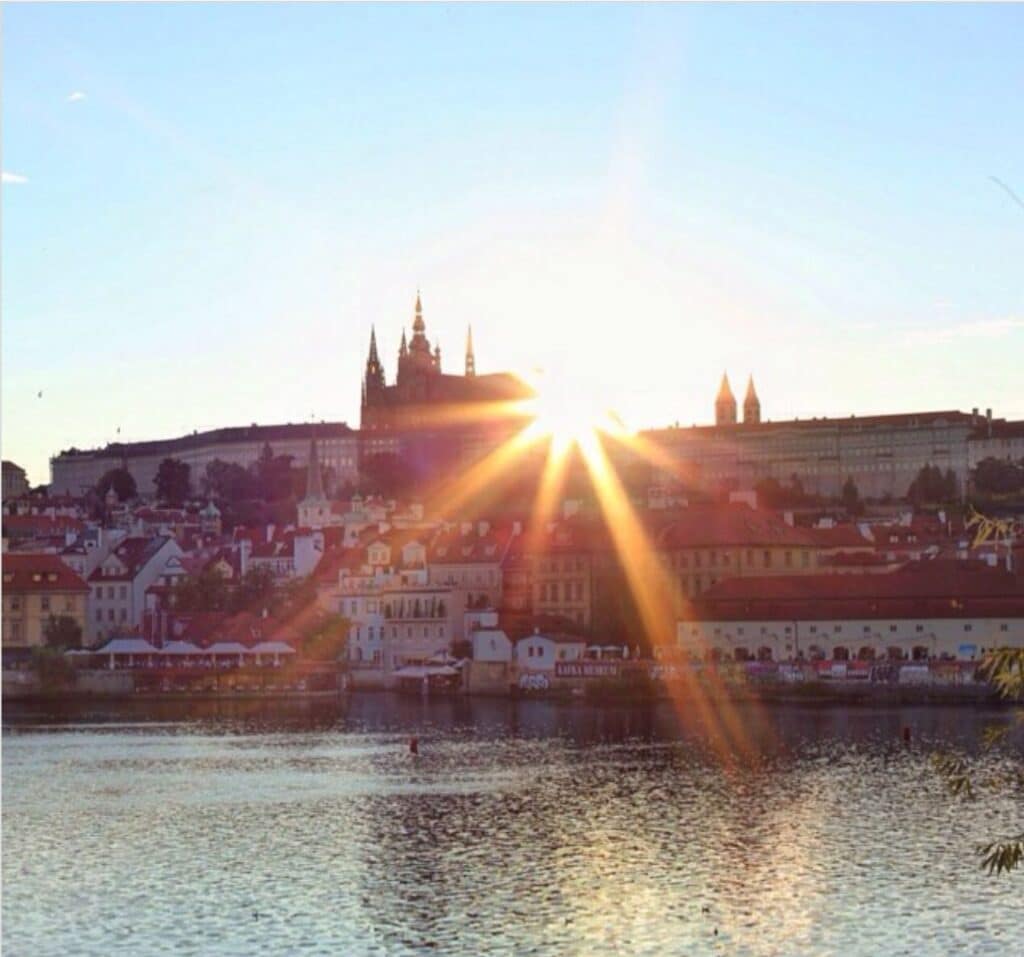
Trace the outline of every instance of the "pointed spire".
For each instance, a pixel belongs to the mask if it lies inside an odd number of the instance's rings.
[[[404,357],[408,351],[406,335],[404,328],[403,328],[399,351],[399,356]]]
[[[307,466],[307,487],[305,501],[320,501],[326,498],[323,487],[318,455],[315,428],[311,440]]]
[[[380,362],[377,347],[374,327],[371,327],[371,337],[368,356],[366,363],[364,382],[364,394],[368,391],[383,388],[385,384],[383,368]]]
[[[730,386],[727,374],[723,372],[723,376],[715,403],[715,417],[716,425],[734,425],[737,421],[737,403]]]
[[[422,314],[422,307],[420,293],[417,289],[415,308],[415,313],[413,325],[413,334],[421,334],[425,332],[425,325]]]
[[[369,360],[372,362],[379,362],[375,332],[375,327],[371,324],[371,336],[369,352]]]
[[[465,363],[465,376],[470,377],[475,376],[475,359],[472,334],[472,328],[469,324],[467,332]]]
[[[728,398],[729,399],[734,399],[728,378],[727,373],[723,371],[723,375],[718,393],[718,399]]]
[[[755,424],[760,422],[761,418],[761,411],[760,402],[755,389],[752,375],[748,378],[748,383],[743,405],[743,420],[745,424]]]

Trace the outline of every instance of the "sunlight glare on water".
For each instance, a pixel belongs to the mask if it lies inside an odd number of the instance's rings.
[[[1015,878],[991,879],[980,873],[969,849],[998,821],[1019,823],[1021,810],[1011,799],[967,807],[948,798],[928,768],[928,747],[937,741],[973,746],[987,717],[967,710],[883,712],[773,709],[755,758],[725,772],[699,733],[682,733],[668,709],[611,712],[540,702],[406,702],[380,695],[356,699],[346,709],[284,721],[216,715],[204,721],[9,722],[3,741],[3,942],[5,954],[410,954],[431,951],[448,954],[1002,954],[1015,952],[1024,905]],[[920,730],[909,749],[898,740],[904,722]],[[411,731],[421,735],[421,755],[411,758],[406,744]]]

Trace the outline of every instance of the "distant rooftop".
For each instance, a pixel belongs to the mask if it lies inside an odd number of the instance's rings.
[[[317,440],[348,437],[356,434],[345,422],[322,422],[314,424],[310,423],[270,425],[256,425],[223,428],[188,434],[177,438],[126,443],[109,443],[101,449],[81,450],[74,448],[64,450],[56,457],[85,456],[125,457],[176,453],[213,444],[249,443],[253,444],[311,437],[315,434]]]

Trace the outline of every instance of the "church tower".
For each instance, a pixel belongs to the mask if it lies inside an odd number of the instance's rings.
[[[743,405],[743,418],[744,424],[756,424],[761,422],[761,412],[760,403],[754,386],[752,374],[748,380],[747,388]]]
[[[472,377],[476,375],[475,368],[475,360],[472,335],[472,328],[470,324],[468,328],[467,335],[465,359],[465,377]]]
[[[368,357],[366,363],[362,395],[362,404],[364,408],[369,405],[374,405],[384,392],[385,384],[385,379],[383,367],[379,359],[375,334],[375,329],[371,326],[371,337]]]
[[[330,511],[329,501],[324,491],[315,433],[315,429],[311,441],[307,465],[307,484],[305,497],[297,504],[299,526],[321,529],[329,517]]]
[[[715,402],[715,420],[717,426],[734,425],[737,421],[737,403],[730,386],[727,375],[724,372]]]

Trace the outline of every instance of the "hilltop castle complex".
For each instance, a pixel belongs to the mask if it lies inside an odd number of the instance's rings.
[[[363,466],[378,454],[398,455],[426,479],[446,470],[459,470],[501,444],[524,423],[519,402],[533,395],[529,387],[513,373],[478,374],[471,333],[468,329],[462,375],[443,371],[440,347],[428,340],[421,299],[417,293],[410,339],[402,332],[394,381],[389,385],[373,327],[361,385],[360,430],[352,430],[344,422],[228,428],[167,440],[112,444],[94,451],[67,450],[51,458],[52,492],[77,495],[94,486],[108,469],[124,466],[134,473],[141,495],[154,494],[153,479],[162,459],[173,456],[190,464],[195,484],[213,459],[249,466],[268,443],[276,454],[292,455],[294,466],[306,466],[314,430],[321,460],[338,486],[358,479]],[[962,492],[971,468],[984,458],[1024,459],[1024,423],[955,410],[777,421],[766,420],[751,376],[742,403],[742,419],[727,376],[723,375],[714,404],[714,425],[648,430],[641,435],[662,452],[660,467],[651,469],[650,484],[670,486],[674,483],[714,491],[751,488],[767,477],[786,484],[795,476],[809,494],[836,496],[850,477],[863,497],[902,499],[921,468],[928,464],[953,473]],[[617,448],[613,453],[619,466],[629,466],[631,453]]]

